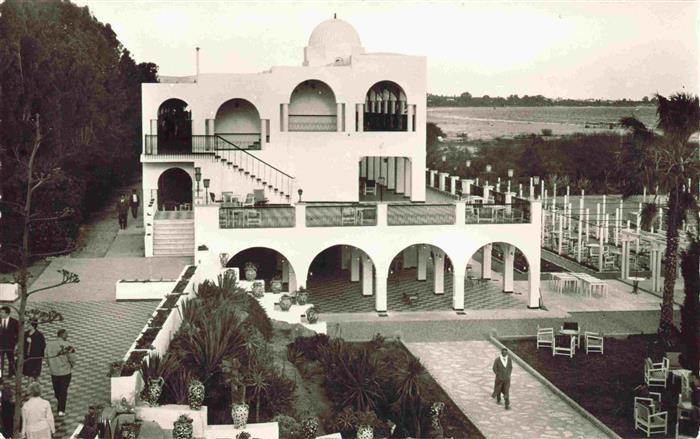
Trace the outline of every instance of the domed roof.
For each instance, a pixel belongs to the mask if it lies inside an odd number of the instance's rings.
[[[352,25],[342,19],[332,18],[321,23],[312,31],[308,44],[309,47],[324,48],[328,49],[337,48],[341,46],[348,47],[361,47],[361,42],[358,34]]]

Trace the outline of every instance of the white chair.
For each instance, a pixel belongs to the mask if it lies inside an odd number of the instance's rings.
[[[251,207],[255,205],[255,195],[252,193],[248,193],[244,202],[243,203],[243,207]]]
[[[367,180],[365,181],[364,190],[364,195],[373,194],[371,195],[376,195],[376,181],[374,180]]]
[[[667,434],[668,411],[658,412],[655,411],[654,406],[653,399],[647,398],[635,397],[634,407],[635,429],[641,429],[648,437],[652,434],[660,433]]]
[[[650,358],[645,358],[644,369],[644,378],[647,386],[661,386],[666,389],[667,378],[669,371],[669,360],[665,356],[660,363],[653,363]]]
[[[584,334],[585,350],[587,355],[590,352],[604,354],[604,339],[603,335],[598,333],[586,331]]]
[[[690,387],[686,388],[685,385],[687,381],[683,378],[684,384],[681,389],[681,393],[679,395],[677,409],[676,432],[675,438],[678,438],[679,432],[679,425],[680,421],[692,421],[692,417],[693,407],[691,398],[690,393]]]
[[[541,347],[545,347],[552,348],[554,344],[554,335],[553,328],[540,328],[538,324],[537,329],[537,344],[536,346],[538,350]]]
[[[557,345],[556,337],[552,346],[552,356],[561,355],[569,356],[572,359],[575,352],[576,346],[576,339],[572,336],[569,343],[565,343],[562,345]]]

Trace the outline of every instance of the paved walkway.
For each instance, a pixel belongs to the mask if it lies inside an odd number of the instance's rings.
[[[607,437],[603,432],[573,409],[518,365],[513,366],[511,393],[511,410],[507,411],[490,397],[493,387],[492,363],[500,351],[488,341],[462,341],[457,342],[423,343],[407,343],[408,349],[419,358],[428,371],[460,408],[487,438],[529,439],[533,438],[546,439],[575,438],[590,439]]]

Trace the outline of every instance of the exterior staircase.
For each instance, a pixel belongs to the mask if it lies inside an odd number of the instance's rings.
[[[236,195],[243,196],[248,193],[252,193],[254,189],[264,190],[265,196],[270,204],[289,204],[296,189],[296,182],[295,178],[264,161],[220,136],[215,136],[214,160],[220,162],[224,169],[224,187],[236,187]]]
[[[157,211],[155,215],[154,227],[153,256],[194,256],[194,211]]]

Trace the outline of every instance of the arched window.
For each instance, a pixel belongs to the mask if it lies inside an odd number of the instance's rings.
[[[161,104],[158,110],[158,152],[162,154],[185,153],[192,153],[192,137],[191,112],[187,103],[179,99],[172,98],[167,100]]]
[[[337,131],[337,111],[336,100],[333,90],[326,84],[317,80],[308,80],[299,84],[291,94],[289,108],[289,131]]]
[[[261,122],[259,113],[255,106],[247,100],[235,98],[227,101],[221,105],[217,111],[215,121],[215,134],[234,144],[240,148],[249,149],[260,149],[261,145]]]
[[[391,81],[382,81],[373,85],[366,94],[364,116],[364,131],[407,131],[407,103],[406,96],[402,88],[397,84]]]

